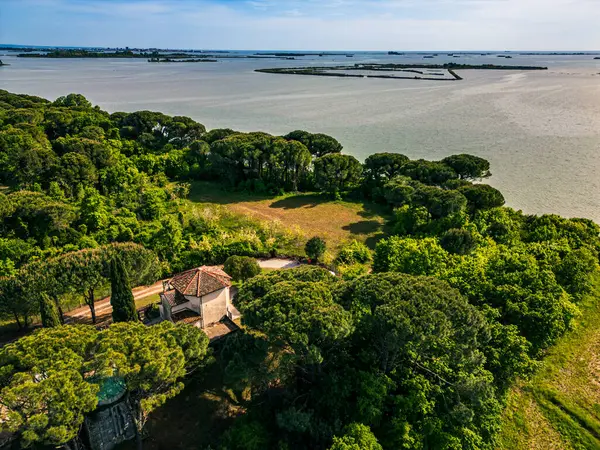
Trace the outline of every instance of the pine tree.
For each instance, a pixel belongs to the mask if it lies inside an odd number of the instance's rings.
[[[110,267],[111,291],[111,304],[113,309],[112,316],[114,322],[138,321],[138,317],[133,294],[130,285],[127,271],[121,259],[117,255],[111,260]]]
[[[39,298],[40,306],[40,311],[41,319],[43,327],[48,328],[59,326],[61,325],[61,322],[59,314],[56,303],[45,293],[41,293]]]

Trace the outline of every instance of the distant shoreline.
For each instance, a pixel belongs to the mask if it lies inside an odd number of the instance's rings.
[[[148,59],[148,63],[206,63],[210,62],[212,63],[219,61],[215,59],[186,59],[156,58],[152,58]]]
[[[276,49],[215,49],[173,48],[139,47],[65,46],[53,46],[13,44],[0,44],[0,50],[29,52],[36,51],[47,52],[61,50],[72,50],[96,52],[103,51],[128,51],[152,53],[157,51],[162,52],[209,53],[228,53],[235,52],[271,54],[288,54],[296,56],[300,54],[309,55],[321,54],[328,55],[337,55],[373,53],[378,53],[392,55],[429,54],[451,54],[462,55],[483,54],[487,55],[506,54],[525,56],[581,56],[600,55],[600,49],[590,50],[527,50],[485,49],[471,50],[449,49],[425,50],[401,50],[395,51],[383,50],[367,50],[345,49],[332,50],[322,49],[300,49],[296,50]]]

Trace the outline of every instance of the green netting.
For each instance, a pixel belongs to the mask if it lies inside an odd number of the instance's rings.
[[[100,403],[114,398],[121,395],[126,389],[125,383],[123,379],[118,377],[110,377],[102,380],[98,382],[100,389],[97,395]]]

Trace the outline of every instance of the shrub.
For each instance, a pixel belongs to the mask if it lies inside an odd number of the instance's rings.
[[[60,326],[61,324],[59,313],[55,302],[45,293],[41,293],[39,298],[40,306],[40,314],[43,327],[48,328]]]
[[[369,273],[369,266],[362,264],[353,264],[349,265],[341,265],[337,267],[337,271],[341,277],[345,281],[351,281]]]
[[[463,255],[470,253],[475,248],[476,244],[475,238],[469,230],[461,229],[451,229],[444,233],[440,240],[440,244],[447,252]]]
[[[230,256],[225,262],[224,267],[224,271],[232,277],[236,281],[245,281],[261,273],[261,268],[255,259],[245,256]]]
[[[326,242],[321,238],[316,236],[307,241],[305,248],[305,252],[308,257],[313,260],[318,261],[324,254],[326,250]]]
[[[350,265],[355,264],[365,264],[370,263],[372,259],[371,252],[368,247],[364,244],[355,240],[345,245],[339,252],[335,261],[340,264]]]
[[[448,259],[448,254],[439,244],[436,238],[414,239],[394,236],[387,239],[383,239],[377,244],[374,262],[374,272],[400,272],[415,275],[437,275],[446,267],[446,263]]]
[[[146,317],[150,320],[153,320],[159,317],[160,317],[160,310],[158,304],[154,303],[154,304],[149,305],[145,312]]]

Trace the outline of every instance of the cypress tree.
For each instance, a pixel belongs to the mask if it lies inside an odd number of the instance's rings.
[[[110,267],[111,291],[111,304],[113,309],[112,316],[114,322],[138,321],[138,317],[133,294],[130,285],[127,271],[121,259],[117,255],[111,260]]]
[[[61,325],[61,322],[56,304],[46,293],[41,293],[39,297],[40,307],[40,314],[43,327],[47,328],[59,326]]]

